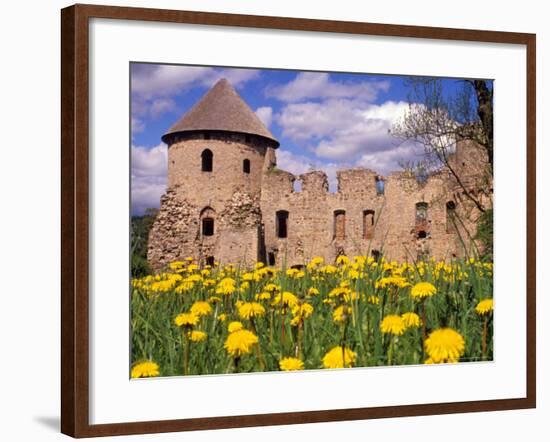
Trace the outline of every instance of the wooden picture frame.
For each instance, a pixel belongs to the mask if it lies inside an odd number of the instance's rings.
[[[61,432],[74,437],[84,437],[291,424],[487,411],[532,408],[536,406],[536,218],[535,214],[536,194],[535,155],[536,135],[536,36],[532,34],[366,23],[184,11],[88,5],[75,5],[61,10],[61,53],[62,57],[61,120],[61,289],[61,350]],[[89,194],[89,18],[101,18],[119,20],[132,20],[300,31],[398,37],[525,45],[527,55],[526,71],[527,85],[526,121],[527,133],[527,194],[526,307],[527,320],[526,397],[508,399],[312,411],[213,417],[91,425],[88,420],[90,395],[89,357],[89,252]]]

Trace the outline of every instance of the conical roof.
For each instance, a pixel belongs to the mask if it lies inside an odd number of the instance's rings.
[[[271,133],[238,94],[230,83],[225,79],[221,79],[177,122],[162,136],[163,141],[167,141],[170,135],[183,132],[211,130],[236,132],[261,136],[270,140],[275,143],[274,147],[278,147],[279,143]]]

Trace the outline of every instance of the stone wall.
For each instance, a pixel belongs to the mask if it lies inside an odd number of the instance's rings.
[[[339,254],[354,255],[383,253],[388,260],[413,261],[422,257],[433,257],[437,259],[449,259],[456,256],[470,255],[478,244],[473,240],[476,230],[476,221],[480,213],[465,196],[453,175],[446,169],[422,181],[405,172],[395,172],[386,177],[380,177],[375,171],[359,168],[339,171],[337,175],[338,184],[336,193],[329,193],[327,177],[323,172],[316,171],[297,176],[276,169],[267,173],[263,181],[261,205],[265,234],[265,261],[275,258],[277,265],[296,266],[303,265],[314,256],[323,256],[327,262],[333,261]],[[458,149],[459,173],[468,178],[474,188],[486,178],[486,159],[479,147],[467,144],[464,151]],[[281,210],[288,211],[287,238],[278,238],[276,213]],[[417,215],[417,202],[426,206],[426,217],[420,219]],[[293,184],[296,179],[302,181],[301,191],[295,191]],[[383,192],[377,190],[377,177],[384,181]],[[473,168],[468,168],[470,159],[474,159]],[[490,188],[492,184],[486,183],[483,188]],[[342,227],[342,217],[345,217],[345,227]],[[492,202],[485,200],[484,204],[490,206]],[[340,233],[342,229],[346,232],[343,237]]]
[[[371,170],[361,168],[338,171],[338,192],[329,192],[327,176],[322,171],[313,171],[297,176],[277,168],[275,150],[262,144],[261,139],[221,133],[205,139],[195,134],[179,140],[169,147],[169,187],[161,202],[161,209],[150,234],[148,259],[156,270],[169,262],[189,256],[199,260],[214,259],[219,262],[249,265],[258,260],[277,265],[301,266],[314,256],[322,256],[330,263],[340,254],[353,255],[382,253],[390,260],[413,261],[422,257],[444,259],[472,254],[471,246],[480,246],[472,241],[480,213],[466,195],[449,170],[444,169],[422,181],[407,172],[394,172],[383,178]],[[471,191],[489,208],[492,184],[484,151],[475,144],[462,142],[451,159],[452,165]],[[200,154],[206,147],[214,153],[213,172],[202,172]],[[214,219],[214,235],[203,236],[201,219],[206,216]],[[250,160],[250,174],[243,173],[243,159]],[[286,236],[281,238],[278,224],[286,222]],[[476,193],[480,189],[490,189],[489,194],[482,198]],[[289,215],[284,221],[277,221],[277,212]],[[301,183],[301,190],[296,192],[294,183],[298,179]],[[376,183],[383,180],[383,191]]]

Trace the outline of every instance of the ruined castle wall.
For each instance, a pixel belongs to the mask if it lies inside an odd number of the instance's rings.
[[[395,172],[384,178],[370,170],[361,168],[338,171],[338,192],[330,193],[325,172],[313,171],[297,176],[277,168],[274,149],[263,146],[236,134],[234,139],[225,134],[208,140],[195,137],[179,140],[169,148],[169,187],[161,202],[161,208],[150,234],[148,259],[156,270],[168,263],[189,256],[199,260],[214,259],[219,262],[250,266],[257,260],[287,266],[303,265],[314,256],[321,256],[331,263],[342,253],[348,256],[382,254],[388,259],[410,262],[420,258],[448,259],[472,254],[475,241],[476,223],[480,213],[450,172],[444,169],[422,181],[407,172]],[[491,207],[491,195],[480,196],[475,188],[492,189],[486,154],[475,144],[461,142],[451,161],[456,170],[486,207]],[[201,153],[206,147],[214,153],[213,172],[201,172]],[[201,223],[204,216],[213,217],[215,222],[214,235],[204,236]],[[281,211],[287,212],[285,237],[280,237],[277,215]],[[250,174],[243,173],[243,158],[250,159]],[[376,184],[383,178],[383,190]],[[424,206],[419,217],[418,203]],[[293,186],[297,179],[301,184],[300,188]]]
[[[340,254],[345,254],[349,256],[382,253],[387,259],[411,262],[420,258],[448,259],[473,254],[476,220],[480,213],[464,195],[453,176],[446,170],[422,180],[404,172],[394,172],[384,179],[383,193],[376,186],[377,173],[367,169],[357,168],[337,172],[338,192],[329,194],[326,174],[318,171],[310,172],[297,177],[280,170],[266,174],[262,190],[261,207],[265,233],[266,258],[268,262],[270,253],[275,256],[277,265],[302,265],[314,256],[322,256],[330,263]],[[461,173],[476,178],[482,170],[487,170],[483,155],[476,146],[467,145],[469,153],[458,152],[459,158],[464,158]],[[281,210],[288,211],[288,229],[286,238],[278,238],[276,213]],[[417,203],[426,205],[424,215],[418,216]],[[295,191],[292,183],[296,180],[301,181],[301,191]],[[476,164],[467,169],[470,158],[475,159]]]

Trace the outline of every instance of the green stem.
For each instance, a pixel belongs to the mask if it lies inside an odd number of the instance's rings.
[[[184,375],[188,375],[189,373],[189,362],[190,346],[189,331],[186,326],[184,330],[184,341],[185,339],[184,346]]]

